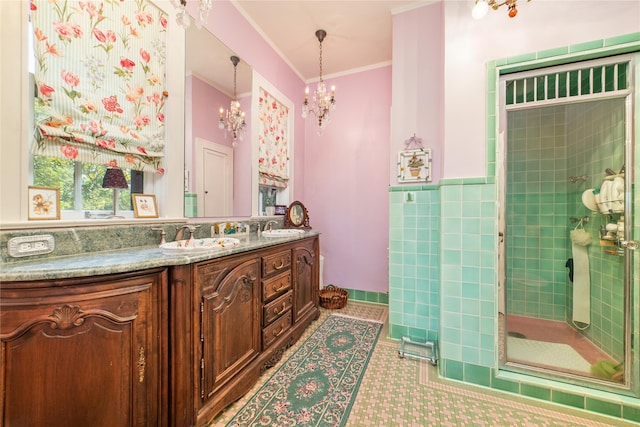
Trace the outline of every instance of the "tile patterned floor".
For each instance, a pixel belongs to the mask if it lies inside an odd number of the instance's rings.
[[[431,366],[428,362],[409,358],[400,359],[397,355],[398,341],[388,339],[386,327],[387,307],[382,305],[349,302],[345,308],[340,310],[321,310],[321,318],[312,324],[298,342],[283,355],[283,362],[329,314],[339,314],[380,321],[385,323],[347,422],[346,427],[374,427],[475,426],[508,427],[515,426],[559,426],[568,427],[631,426],[638,425],[570,408],[439,378],[436,367]],[[249,393],[222,413],[211,423],[209,427],[223,427],[271,374],[269,370]]]

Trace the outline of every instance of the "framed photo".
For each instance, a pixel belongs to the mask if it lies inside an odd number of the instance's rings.
[[[60,219],[60,192],[58,188],[43,187],[35,186],[28,186],[28,220],[56,220]]]
[[[431,153],[430,149],[421,149],[417,150],[408,150],[399,152],[398,167],[398,183],[417,182],[426,182],[431,181]]]
[[[132,194],[132,198],[134,211],[134,216],[137,218],[158,218],[158,213],[155,195],[147,194]]]
[[[284,215],[286,214],[287,206],[285,205],[275,205],[275,215]]]

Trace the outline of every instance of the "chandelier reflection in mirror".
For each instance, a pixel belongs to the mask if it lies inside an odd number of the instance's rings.
[[[335,110],[335,87],[332,86],[330,95],[327,91],[322,76],[322,43],[327,34],[325,30],[321,29],[316,31],[315,35],[319,41],[319,71],[319,82],[313,94],[311,102],[309,102],[309,88],[305,88],[305,97],[302,109],[302,117],[305,118],[311,113],[318,117],[319,133],[327,126],[330,121],[330,110]]]
[[[234,76],[233,97],[230,103],[230,107],[225,113],[224,108],[220,108],[219,129],[225,129],[233,135],[233,147],[237,147],[237,139],[241,139],[246,126],[245,118],[245,114],[240,107],[240,103],[237,99],[236,88],[237,90],[237,66],[240,60],[238,56],[231,56],[230,59],[234,67]]]
[[[171,0],[171,4],[178,9],[176,16],[176,22],[180,27],[185,29],[189,27],[191,23],[191,18],[186,10],[187,0]],[[213,0],[198,0],[199,6],[199,13],[197,18],[195,21],[196,27],[200,29],[207,20],[208,16],[213,4]]]
[[[490,6],[494,10],[498,10],[502,6],[507,6],[507,12],[509,17],[513,18],[517,15],[518,11],[517,6],[517,0],[505,0],[501,2],[496,0],[476,0],[474,6],[472,10],[472,17],[475,19],[480,19],[487,15]],[[527,0],[528,3],[532,0]]]

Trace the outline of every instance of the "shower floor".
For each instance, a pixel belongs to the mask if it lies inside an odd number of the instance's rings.
[[[580,357],[590,365],[602,359],[614,361],[613,359],[590,341],[564,322],[540,319],[514,315],[508,315],[506,324],[508,336],[512,338],[531,340],[545,343],[567,344],[571,349],[564,348],[564,352],[552,352],[558,355],[565,354],[564,360],[554,363],[551,356],[548,360],[540,358],[541,354],[533,354],[529,357],[519,360],[509,357],[509,361],[523,363],[529,365],[583,375],[591,375],[582,363],[582,368],[574,370],[567,368],[567,363],[571,366],[570,357]],[[575,363],[576,368],[581,364]],[[557,348],[553,350],[562,350]]]

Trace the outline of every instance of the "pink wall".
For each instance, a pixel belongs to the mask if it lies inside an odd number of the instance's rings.
[[[328,86],[335,85],[337,108],[332,114],[331,122],[321,135],[317,135],[317,120],[313,117],[308,118],[306,125],[306,153],[303,167],[296,163],[296,169],[303,169],[305,176],[304,197],[302,201],[309,210],[310,222],[313,229],[321,232],[321,254],[325,256],[324,271],[324,282],[347,288],[380,292],[388,292],[388,178],[391,89],[391,66],[325,80]],[[310,84],[310,90],[315,89],[315,84]]]
[[[193,118],[186,126],[191,128],[185,134],[191,143],[190,150],[185,148],[185,168],[190,171],[189,191],[196,192],[196,175],[198,166],[196,148],[196,138],[201,138],[221,145],[232,146],[232,134],[218,128],[219,110],[222,107],[228,110],[231,98],[217,89],[195,76],[188,76],[186,85],[187,99],[192,101],[188,106],[190,112],[185,116]],[[234,204],[233,208],[234,216],[251,216],[251,168],[246,166],[251,163],[251,126],[250,113],[245,120],[247,124],[244,134],[234,150]],[[245,112],[250,111],[251,96],[243,98],[239,97],[241,107]]]
[[[295,103],[296,109],[294,116],[294,164],[302,164],[304,160],[304,151],[305,137],[304,122],[299,113],[300,104],[303,99],[305,84],[300,78],[259,34],[228,0],[215,1],[207,23],[206,28],[283,94]],[[301,199],[305,178],[302,167],[294,167],[294,199]],[[195,16],[197,9],[197,2],[188,2],[190,13]]]
[[[427,5],[393,16],[393,76],[392,80],[393,94],[392,124],[390,147],[389,179],[392,185],[398,185],[396,162],[400,151],[404,150],[404,141],[415,135],[422,138],[423,147],[431,149],[432,159],[432,183],[436,185],[443,176],[444,136],[444,37],[443,6],[441,2]]]

